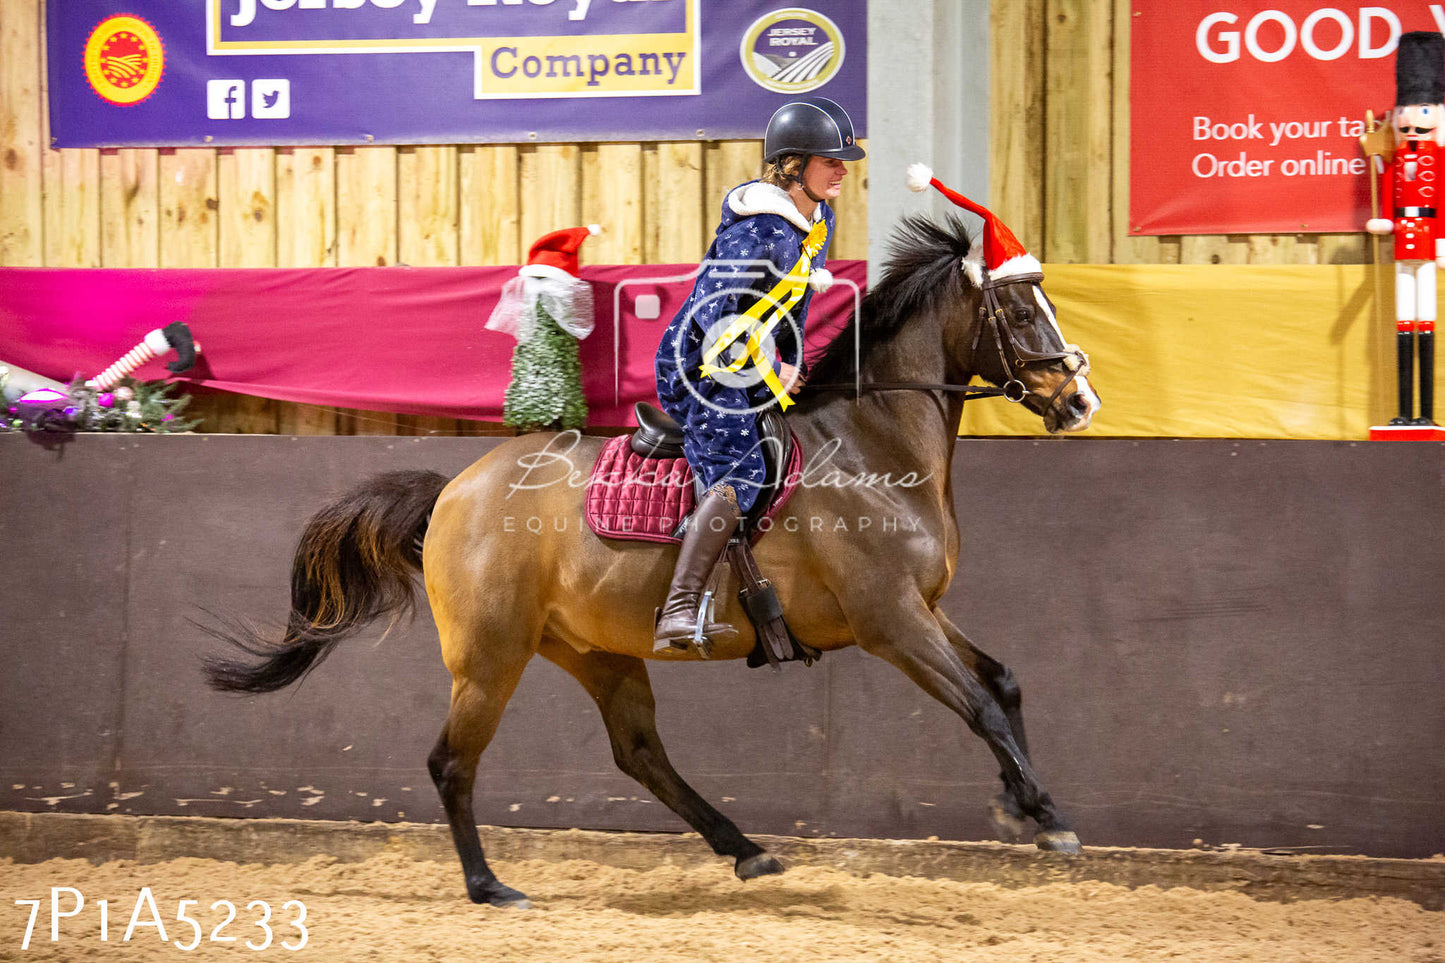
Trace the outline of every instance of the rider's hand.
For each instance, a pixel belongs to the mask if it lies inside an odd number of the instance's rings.
[[[1393,221],[1387,218],[1372,218],[1367,221],[1366,229],[1370,234],[1379,235],[1387,235],[1393,232],[1394,227]]]
[[[797,394],[804,385],[804,378],[795,366],[779,362],[779,378],[782,384],[788,387],[789,395]]]

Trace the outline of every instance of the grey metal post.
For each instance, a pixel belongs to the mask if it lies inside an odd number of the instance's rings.
[[[926,162],[945,183],[980,203],[988,204],[989,84],[989,0],[874,0],[868,4],[869,284],[876,284],[893,227],[904,214],[930,210],[937,216],[959,211],[935,192],[922,198],[909,192],[903,182],[907,166],[914,162]]]

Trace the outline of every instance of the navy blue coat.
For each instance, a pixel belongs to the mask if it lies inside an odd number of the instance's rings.
[[[684,450],[689,464],[706,488],[729,483],[737,493],[739,506],[745,512],[753,506],[766,469],[758,443],[757,416],[779,401],[750,359],[734,375],[703,374],[704,347],[730,326],[730,319],[755,308],[801,260],[806,233],[803,217],[783,190],[754,180],[731,190],[723,202],[720,224],[691,294],[664,332],[655,360],[659,401],[684,432]],[[812,290],[808,288],[776,325],[764,350],[775,372],[780,360],[801,368],[803,333]],[[823,269],[834,226],[834,212],[822,202],[814,219],[825,223],[828,235],[809,265],[813,273]]]

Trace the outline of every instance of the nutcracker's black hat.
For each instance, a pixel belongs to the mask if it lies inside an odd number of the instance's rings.
[[[1396,61],[1397,106],[1445,103],[1445,36],[1438,32],[1412,31],[1403,34],[1399,40]]]

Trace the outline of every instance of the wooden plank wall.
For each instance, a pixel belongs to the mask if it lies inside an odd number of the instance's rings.
[[[705,251],[723,191],[758,172],[759,141],[374,147],[49,150],[44,83],[43,0],[0,0],[0,265],[103,267],[203,267],[517,264],[531,240],[558,227],[597,222],[608,230],[582,248],[583,263],[673,263],[696,261]],[[1128,3],[1124,0],[992,0],[991,205],[1045,262],[1144,263],[1344,263],[1365,261],[1366,245],[1360,235],[1287,235],[1138,238],[1128,237]],[[210,393],[194,403],[207,431],[314,434],[492,433],[497,425],[296,405]],[[845,181],[834,257],[866,257],[867,161]]]

